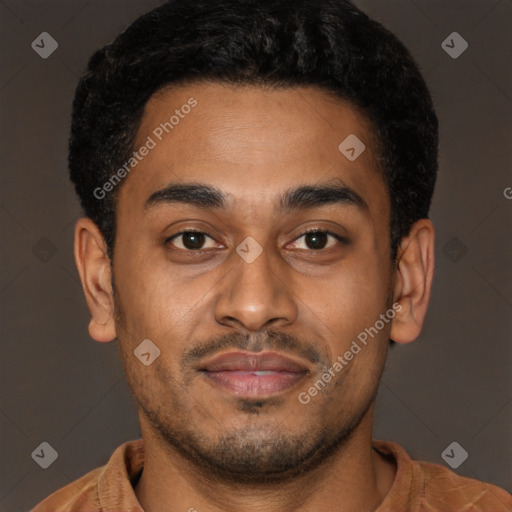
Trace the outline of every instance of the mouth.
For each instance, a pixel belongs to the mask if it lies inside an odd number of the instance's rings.
[[[230,352],[213,358],[203,363],[199,369],[210,383],[226,392],[242,397],[262,398],[286,391],[294,387],[309,374],[308,368],[304,363],[274,352],[257,353],[251,352]]]

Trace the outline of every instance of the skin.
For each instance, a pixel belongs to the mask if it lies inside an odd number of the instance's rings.
[[[116,214],[117,228],[112,269],[103,237],[91,219],[79,219],[75,232],[75,257],[91,316],[89,334],[100,343],[117,339],[125,371],[137,405],[145,449],[145,467],[135,492],[145,512],[195,509],[199,511],[374,511],[392,487],[396,467],[371,448],[375,397],[386,359],[389,337],[400,343],[412,342],[421,331],[429,300],[434,264],[434,228],[427,218],[416,222],[400,246],[395,266],[390,262],[390,205],[387,188],[375,160],[375,141],[371,124],[352,106],[312,86],[277,90],[203,82],[170,88],[153,96],[146,106],[135,147],[140,147],[155,128],[192,97],[199,103],[131,172],[120,187]],[[245,400],[214,385],[182,357],[196,347],[211,347],[215,355],[243,348],[254,352],[271,349],[290,356],[306,365],[309,373],[294,387],[262,400]],[[291,187],[322,184],[330,180],[340,180],[364,199],[367,210],[346,202],[279,213],[276,207],[279,196]],[[146,199],[172,182],[198,182],[214,186],[231,195],[226,209],[205,208],[179,203],[159,203],[145,210]],[[402,310],[305,406],[296,398],[301,391],[307,391],[366,328],[372,326],[396,302]],[[159,347],[162,355],[145,367],[132,352],[147,337]],[[364,142],[367,149],[352,163],[337,148],[350,133]],[[207,233],[199,253],[186,248],[184,237],[168,238],[186,228]],[[250,235],[264,250],[251,264],[242,259],[235,249]],[[319,250],[303,232],[310,228],[329,229],[350,241],[346,245],[326,234]]]

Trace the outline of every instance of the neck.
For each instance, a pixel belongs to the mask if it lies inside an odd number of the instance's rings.
[[[264,510],[268,512],[311,512],[329,510],[340,512],[374,512],[392,487],[396,467],[371,448],[372,437],[373,405],[349,440],[334,454],[313,470],[285,482],[265,485],[241,485],[214,479],[170,447],[162,448],[162,441],[142,424],[145,455],[144,469],[141,477],[135,488],[135,493],[145,512],[197,511],[222,512],[254,512]]]

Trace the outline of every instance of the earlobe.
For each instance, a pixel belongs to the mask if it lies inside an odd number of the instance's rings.
[[[402,240],[397,257],[394,286],[394,301],[401,306],[397,311],[392,323],[390,338],[398,343],[408,343],[416,339],[421,332],[428,307],[433,277],[434,265],[434,228],[432,222],[428,219],[421,219],[413,225],[409,235]]]
[[[80,218],[75,225],[74,254],[76,264],[91,317],[89,324],[89,335],[98,342],[109,342],[116,338],[116,333],[114,319],[114,303],[111,279],[110,260],[107,253],[106,243],[99,229],[90,218]]]

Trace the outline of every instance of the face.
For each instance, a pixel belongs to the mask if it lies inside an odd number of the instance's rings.
[[[178,451],[201,466],[238,479],[291,474],[295,468],[313,467],[332,449],[343,444],[365,416],[373,402],[385,361],[391,324],[388,320],[363,346],[360,334],[375,324],[392,304],[388,191],[375,162],[375,143],[369,123],[351,106],[315,88],[269,90],[253,87],[201,83],[169,89],[154,96],[147,104],[134,148],[152,146],[124,180],[118,196],[116,238],[113,263],[117,337],[128,380],[138,406],[142,428],[155,434],[167,451]],[[365,150],[353,161],[337,148],[352,133],[365,144]],[[147,338],[158,347],[161,355],[145,366],[133,352]],[[173,114],[172,127],[161,127]]]

